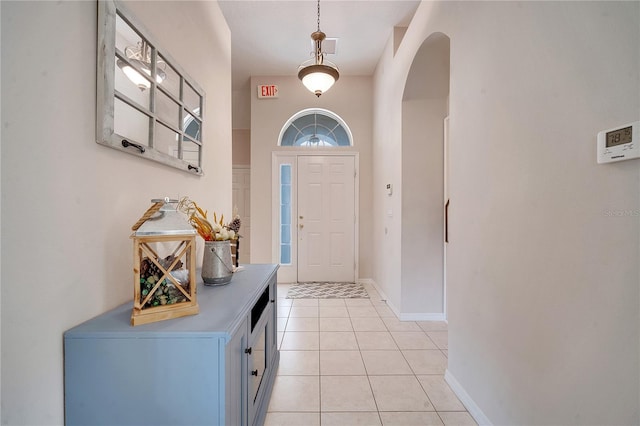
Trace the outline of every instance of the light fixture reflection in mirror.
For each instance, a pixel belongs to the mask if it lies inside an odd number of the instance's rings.
[[[130,62],[140,68],[147,76],[151,77],[151,65],[150,50],[148,45],[144,40],[136,46],[130,46],[125,49],[125,55]],[[127,62],[118,59],[117,64],[128,78],[141,90],[149,89],[151,85],[150,81],[142,75],[134,68],[130,66]],[[157,64],[155,80],[157,84],[162,83],[166,77],[166,73],[158,67],[167,65],[161,61],[157,61]]]

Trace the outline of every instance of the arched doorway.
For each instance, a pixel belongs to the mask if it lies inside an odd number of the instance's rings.
[[[450,42],[448,37],[441,33],[434,33],[425,40],[415,56],[406,81],[402,105],[402,186],[403,190],[402,207],[402,281],[401,288],[403,312],[426,313],[415,319],[446,319],[445,249],[444,245],[445,225],[445,134],[444,125],[449,109]]]

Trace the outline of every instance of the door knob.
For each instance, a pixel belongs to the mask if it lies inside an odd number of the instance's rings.
[[[299,216],[299,219],[303,219],[303,216]]]
[[[299,229],[303,229],[304,225],[303,224],[299,224]]]

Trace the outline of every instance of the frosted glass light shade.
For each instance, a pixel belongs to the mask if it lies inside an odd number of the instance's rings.
[[[149,89],[151,84],[150,82],[135,69],[122,60],[118,60],[117,63],[127,77],[141,90]],[[141,68],[143,72],[149,76],[151,76],[151,71],[147,63],[134,59],[130,60]],[[156,70],[156,83],[159,84],[166,78],[166,73],[161,70]]]
[[[301,80],[304,86],[318,97],[331,88],[339,76],[338,72],[335,68],[321,64],[315,64],[300,69],[298,76]]]

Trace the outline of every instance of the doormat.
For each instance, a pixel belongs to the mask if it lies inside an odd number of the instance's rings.
[[[340,298],[369,298],[367,291],[361,284],[344,282],[337,283],[331,282],[304,282],[293,284],[287,294],[286,298],[290,299],[303,298],[315,298],[319,299]]]

